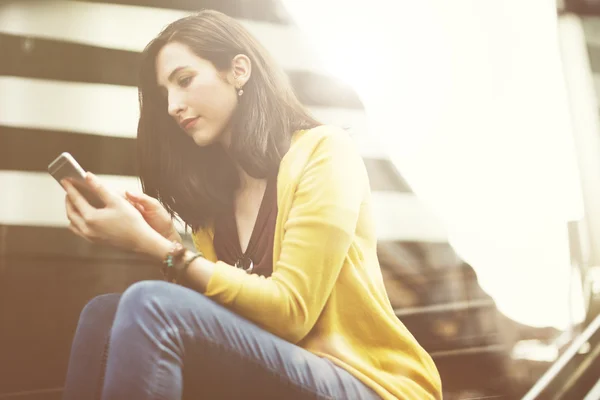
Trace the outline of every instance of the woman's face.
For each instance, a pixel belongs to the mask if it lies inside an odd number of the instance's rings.
[[[176,42],[169,42],[159,51],[156,60],[157,83],[168,99],[168,112],[185,132],[200,146],[205,146],[218,141],[223,141],[229,134],[225,132],[231,119],[238,102],[236,89],[233,83],[233,72],[229,71],[227,76],[217,70],[211,62],[197,56],[185,45]]]

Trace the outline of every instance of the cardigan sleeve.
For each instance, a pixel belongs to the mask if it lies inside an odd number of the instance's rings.
[[[247,274],[222,262],[217,262],[213,275],[209,281],[205,294],[267,330],[293,343],[297,343],[306,336],[316,322],[330,295],[352,244],[362,204],[369,185],[364,163],[352,139],[343,131],[334,131],[321,138],[303,170],[293,197],[288,219],[285,223],[280,255],[269,278]]]

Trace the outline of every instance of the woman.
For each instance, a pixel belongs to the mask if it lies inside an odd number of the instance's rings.
[[[168,282],[147,281],[134,284],[121,295],[104,295],[92,300],[83,310],[73,345],[63,398],[83,400],[102,394],[103,399],[255,398],[266,399],[440,399],[441,381],[432,360],[396,317],[386,295],[376,253],[376,237],[372,219],[369,183],[362,159],[345,131],[317,123],[296,99],[285,76],[259,44],[235,20],[215,11],[207,11],[173,22],[148,45],[143,54],[140,88],[141,113],[138,130],[140,174],[145,194],[122,197],[108,190],[89,172],[87,182],[101,196],[107,207],[93,209],[69,182],[64,182],[70,229],[82,237],[137,251],[161,261]],[[171,220],[177,214],[192,230],[197,254],[184,248]]]

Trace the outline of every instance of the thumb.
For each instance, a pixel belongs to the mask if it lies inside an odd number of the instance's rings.
[[[86,181],[90,186],[99,196],[106,204],[112,203],[115,195],[107,189],[93,173],[87,171],[86,176]]]

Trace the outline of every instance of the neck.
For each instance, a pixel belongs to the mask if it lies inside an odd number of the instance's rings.
[[[263,187],[266,181],[265,179],[261,179],[255,178],[251,176],[236,163],[236,168],[237,168],[240,180],[240,186],[237,191],[238,193],[246,190],[253,189],[257,189]]]
[[[236,161],[231,155],[229,148],[230,138],[230,134],[227,130],[222,137],[221,145],[225,151],[230,157],[231,161],[233,162],[238,173],[239,178],[240,182],[240,186],[235,192],[239,193],[249,189],[257,189],[263,187],[266,179],[255,178],[249,175]]]
[[[224,131],[220,141],[221,145],[233,163],[238,173],[240,183],[239,188],[234,192],[238,195],[247,191],[261,190],[265,190],[267,183],[268,179],[264,178],[255,178],[249,175],[236,161],[231,155],[230,149],[231,137],[231,131],[229,130]]]

